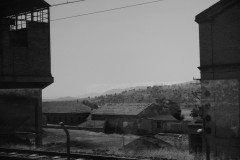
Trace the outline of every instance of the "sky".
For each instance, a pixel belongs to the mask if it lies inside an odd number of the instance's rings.
[[[218,1],[219,0],[164,0],[144,5],[101,13],[54,21],[55,20],[61,18],[89,13],[142,3],[155,1],[153,0],[87,0],[76,3],[51,7],[51,56],[52,74],[55,82],[43,90],[43,98],[50,98],[65,97],[69,96],[76,97],[90,93],[104,92],[104,91],[115,88],[123,88],[132,86],[151,85],[157,85],[167,83],[185,82],[193,80],[193,77],[200,78],[200,73],[197,67],[199,66],[199,38],[198,25],[194,20],[196,15]],[[51,4],[65,3],[67,0],[45,0]],[[74,0],[68,0],[70,2]]]

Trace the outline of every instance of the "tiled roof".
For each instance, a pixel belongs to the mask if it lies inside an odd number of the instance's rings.
[[[72,101],[57,101],[53,102],[43,102],[42,107],[42,112],[45,113],[87,113],[85,112],[90,113],[91,111],[91,109],[87,106],[81,103],[82,102]]]
[[[108,104],[101,107],[98,107],[100,108],[96,110],[91,114],[100,115],[137,115],[147,108],[147,107],[151,105],[148,103],[126,103],[122,104]]]
[[[165,115],[160,115],[156,117],[149,117],[148,119],[156,121],[179,121],[171,115],[167,114]]]
[[[222,0],[218,2],[202,12],[196,16],[195,21],[199,23],[202,22],[212,20],[213,18],[221,13],[227,9],[235,5],[240,2],[239,0]]]

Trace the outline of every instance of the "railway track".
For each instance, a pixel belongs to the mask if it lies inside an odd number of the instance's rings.
[[[30,150],[18,149],[14,149],[0,148],[0,160],[67,160],[67,153],[61,152],[54,152],[44,151]],[[135,158],[123,157],[119,157],[112,155],[99,155],[85,154],[71,153],[70,158],[71,156],[71,160],[149,160],[151,159]],[[166,160],[164,159],[158,159],[161,160]]]

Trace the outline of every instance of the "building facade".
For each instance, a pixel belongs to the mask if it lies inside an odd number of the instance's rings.
[[[170,115],[169,114],[162,111],[160,106],[154,103],[150,104],[140,103],[127,103],[123,104],[108,104],[106,105],[101,107],[97,110],[92,113],[92,120],[106,120],[105,127],[106,132],[113,133],[123,133],[144,134],[156,134],[161,132],[165,132],[171,128],[171,123],[178,122],[175,118]]]
[[[142,134],[154,134],[170,132],[173,133],[177,133],[182,132],[182,128],[179,128],[179,126],[182,126],[180,122],[175,118],[172,115],[168,114],[163,114],[153,117],[149,117],[143,118],[140,120],[138,128],[139,128],[140,132],[142,132]]]
[[[1,109],[0,118],[1,116],[0,126],[2,135],[15,134],[22,132],[29,132],[36,133],[36,145],[41,145],[42,107],[42,89],[53,83],[53,78],[51,74],[50,41],[50,13],[49,9],[50,5],[43,0],[2,0],[0,3],[0,104],[1,102],[0,111]],[[6,138],[0,138],[0,143]]]
[[[91,111],[91,109],[87,106],[77,101],[55,101],[57,102],[51,101],[53,102],[43,102],[43,114],[46,119],[45,125],[48,124],[55,124],[59,125],[60,122],[62,122],[67,125],[73,125],[75,126],[81,124],[81,123],[86,121],[86,118],[90,115]]]
[[[49,124],[60,124],[58,123],[62,122],[66,125],[71,125],[75,126],[80,124],[86,121],[86,118],[91,114],[88,112],[83,112],[81,113],[44,113],[44,114],[46,117],[46,123]]]
[[[203,128],[204,150],[207,154],[207,160],[212,155],[219,157],[224,157],[227,159],[233,158],[234,159],[240,158],[240,103],[240,89],[239,85],[240,73],[240,29],[239,31],[240,23],[240,1],[236,0],[220,0],[220,1],[196,16],[196,21],[199,25],[200,41],[200,66],[199,68],[201,72],[201,101],[203,108],[203,120],[204,118]]]
[[[5,0],[0,2],[1,9],[0,14],[1,21],[0,22],[0,33],[1,37],[0,46],[0,88],[12,89],[19,88],[44,88],[53,82],[53,78],[51,74],[50,41],[50,17],[49,5],[43,0],[35,0],[34,2],[30,0],[24,0],[19,3],[19,0]]]

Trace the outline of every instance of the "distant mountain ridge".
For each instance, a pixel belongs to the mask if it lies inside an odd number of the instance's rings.
[[[107,90],[109,91],[104,92],[102,95],[105,95],[118,94],[124,91],[128,91],[133,89],[137,90],[135,89],[145,89],[148,87],[146,86],[138,86],[134,87],[122,88]]]
[[[173,101],[177,103],[183,107],[191,108],[192,107],[199,104],[199,102],[197,98],[193,95],[194,92],[197,93],[200,91],[200,85],[199,81],[191,81],[189,82],[180,83],[178,84],[153,86],[135,87],[125,89],[120,92],[122,90],[112,90],[112,91],[107,93],[112,93],[114,94],[109,94],[103,95],[93,98],[90,99],[92,103],[95,103],[100,106],[109,103],[150,103],[155,102],[156,99],[168,99]],[[121,93],[116,93],[116,91],[117,91]]]
[[[47,98],[43,99],[44,102],[53,101],[68,101],[85,99],[89,97],[93,98],[98,96],[105,95],[117,94],[123,92],[123,91],[127,91],[133,89],[144,89],[148,87],[146,86],[138,86],[134,87],[120,88],[115,89],[111,89],[106,91],[102,93],[90,93],[81,95],[77,97],[73,97],[69,96],[56,98]]]
[[[167,98],[182,104],[186,102],[186,103],[190,103],[195,104],[194,96],[192,96],[192,92],[196,92],[199,88],[199,81],[190,81],[188,82],[179,83],[173,84],[164,85],[144,86],[138,86],[123,88],[112,89],[104,92],[102,93],[93,93],[82,95],[78,97],[63,97],[55,99],[46,99],[42,100],[45,102],[52,101],[73,101],[77,100],[81,101],[85,99],[88,99],[95,103],[99,104],[97,105],[102,105],[106,103],[130,103],[135,102],[139,103],[144,102],[148,102],[147,103],[155,101],[155,99],[160,98]]]

